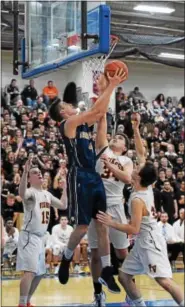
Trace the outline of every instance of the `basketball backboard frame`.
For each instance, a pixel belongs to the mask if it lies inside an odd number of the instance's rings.
[[[33,77],[37,77],[40,75],[61,69],[65,69],[73,64],[73,63],[85,60],[89,57],[99,56],[100,55],[109,53],[110,43],[110,7],[104,4],[100,4],[95,8],[88,11],[87,16],[87,34],[93,35],[98,35],[99,41],[92,49],[85,50],[79,49],[81,50],[64,58],[59,58],[49,62],[39,65],[32,67],[30,66],[31,58],[31,42],[30,33],[28,33],[29,29],[29,24],[27,23],[25,29],[26,35],[22,42],[22,61],[23,63],[27,62],[29,66],[23,66],[22,71],[22,79],[28,79]],[[96,32],[98,31],[98,33],[92,33],[92,27],[90,26],[90,22],[95,20],[98,18],[99,23]],[[29,21],[29,16],[26,17],[26,22],[30,22]],[[27,9],[26,12],[27,15],[29,14],[29,9]],[[81,33],[82,36],[85,33]],[[88,29],[91,33],[89,33]]]

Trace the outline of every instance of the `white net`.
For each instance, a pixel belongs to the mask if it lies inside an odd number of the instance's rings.
[[[96,81],[100,73],[103,73],[104,71],[105,64],[107,60],[110,56],[116,46],[118,42],[118,38],[112,36],[111,39],[110,51],[109,52],[107,55],[103,55],[99,57],[96,57],[88,58],[88,60],[82,62],[83,76],[83,89],[82,87],[83,92],[85,92],[89,94],[89,98],[95,97],[98,94],[96,86]]]

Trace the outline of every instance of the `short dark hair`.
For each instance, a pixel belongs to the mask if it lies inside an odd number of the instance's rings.
[[[163,183],[163,184],[168,183],[170,184],[170,181],[169,180],[165,180]]]
[[[150,186],[151,185],[155,182],[157,178],[157,174],[155,169],[153,163],[148,161],[148,162],[145,163],[144,167],[142,167],[139,173],[140,178],[141,176],[141,180],[140,182],[141,186],[146,187]]]
[[[49,108],[49,116],[55,121],[59,122],[63,119],[60,113],[60,103],[62,101],[58,98],[56,98]]]
[[[161,212],[161,216],[162,215],[166,214],[168,217],[168,213],[166,212]]]
[[[66,87],[63,94],[63,101],[66,103],[72,104],[74,108],[78,106],[77,95],[77,88],[75,83],[73,82],[69,82]]]
[[[161,168],[160,170],[159,168],[159,173],[162,172],[166,173],[165,169]]]

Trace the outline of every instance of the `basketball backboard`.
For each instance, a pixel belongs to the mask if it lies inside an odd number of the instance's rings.
[[[22,78],[29,78],[58,69],[59,68],[65,69],[74,62],[79,61],[83,61],[83,59],[100,54],[106,54],[109,52],[110,38],[110,11],[109,6],[96,3],[95,1],[93,7],[91,2],[86,1],[87,5],[86,19],[87,23],[86,34],[95,36],[93,38],[87,39],[87,48],[83,48],[84,36],[82,36],[82,21],[85,13],[82,9],[82,1],[36,1],[32,2],[28,1],[26,4],[26,20],[25,39],[22,43],[22,62],[28,62],[29,66],[24,68],[22,72]]]

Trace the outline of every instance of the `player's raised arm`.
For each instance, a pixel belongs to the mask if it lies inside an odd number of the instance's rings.
[[[78,115],[75,109],[77,107],[76,90],[76,85],[72,82],[66,86],[67,90],[63,98],[64,103],[60,99],[56,99],[51,106],[49,110],[49,113],[52,119],[59,122],[65,119],[64,129],[64,133],[66,137],[70,138],[74,138],[76,135],[76,128],[84,123],[91,124],[91,125],[100,119],[107,111],[107,109],[111,95],[115,87],[120,84],[120,82],[124,81],[125,75],[122,69],[116,71],[114,78],[107,75],[107,79],[102,73],[101,78],[105,80],[107,86],[102,94],[98,98],[92,108],[88,111],[83,112]],[[71,86],[71,91],[69,90]]]
[[[132,119],[132,125],[134,133],[134,139],[136,151],[136,153],[138,160],[139,163],[142,164],[146,162],[145,151],[145,150],[140,133],[139,129],[140,123],[141,118],[139,113],[134,113],[132,116],[131,121]]]
[[[65,124],[65,132],[66,136],[71,137],[68,135],[74,135],[74,131],[76,127],[84,123],[92,123],[94,120],[94,123],[102,117],[107,111],[107,110],[112,92],[113,92],[114,88],[116,88],[124,78],[125,74],[122,69],[118,70],[117,70],[114,76],[114,77],[107,76],[108,80],[108,85],[104,91],[98,98],[91,109],[89,111],[83,112],[77,116],[72,116],[68,119],[67,120]]]
[[[25,165],[23,173],[20,181],[19,190],[18,189],[20,197],[24,200],[26,195],[27,186],[28,182],[28,175],[31,168],[32,163],[32,159],[28,159],[28,160]]]
[[[100,150],[105,147],[108,146],[107,135],[106,137],[107,133],[107,120],[106,115],[105,113],[103,117],[102,115],[102,118],[98,121],[97,130],[97,134],[95,142],[96,149],[99,150]]]

